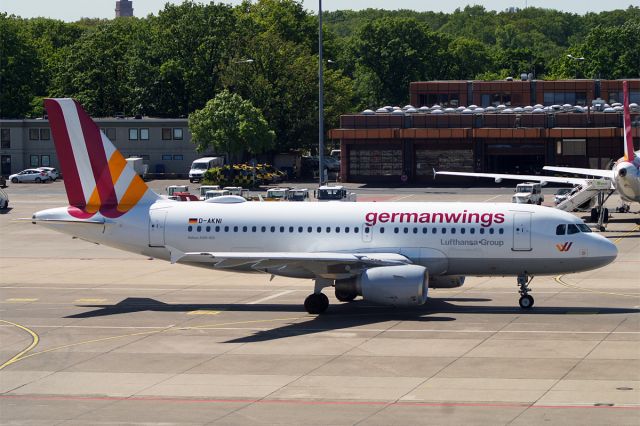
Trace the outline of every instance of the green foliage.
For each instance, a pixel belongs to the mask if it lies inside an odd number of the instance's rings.
[[[209,169],[204,173],[203,180],[203,184],[208,185],[218,185],[222,187],[233,186],[247,188],[256,187],[260,185],[267,185],[279,182],[286,177],[286,173],[275,170],[270,164],[257,164],[255,166],[245,163],[240,164],[226,165]]]
[[[201,152],[212,149],[218,152],[226,152],[228,159],[240,157],[243,153],[259,154],[269,149],[273,143],[274,132],[270,129],[260,110],[252,105],[249,101],[242,99],[239,95],[223,90],[214,98],[207,102],[204,108],[193,112],[189,116],[189,127],[198,151]]]

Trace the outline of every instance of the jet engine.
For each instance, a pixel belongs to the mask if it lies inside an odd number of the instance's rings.
[[[369,268],[356,277],[343,280],[335,280],[336,294],[351,295],[361,295],[364,300],[385,305],[389,305],[402,307],[422,305],[426,303],[429,283],[429,277],[427,268],[417,265],[401,265]]]
[[[429,288],[455,288],[460,287],[464,284],[465,276],[455,275],[442,275],[438,276],[431,276],[429,282]]]

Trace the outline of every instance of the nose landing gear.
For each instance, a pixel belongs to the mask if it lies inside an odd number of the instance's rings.
[[[529,279],[528,275],[519,275],[517,279],[517,283],[519,287],[519,293],[521,296],[519,300],[519,304],[522,309],[530,309],[534,304],[534,298],[528,294],[530,290],[529,285],[532,280],[533,280],[533,276]]]

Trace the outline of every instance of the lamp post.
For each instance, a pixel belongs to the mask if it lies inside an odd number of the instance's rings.
[[[577,79],[577,77],[578,63],[579,63],[585,60],[585,58],[583,57],[574,57],[573,55],[569,54],[565,55],[570,59],[575,62],[575,77],[573,78]]]
[[[323,54],[322,11],[322,0],[318,0],[318,16],[319,20],[318,39],[319,61],[319,69],[318,73],[319,77],[319,127],[318,131],[319,139],[319,153],[318,157],[319,161],[319,185],[322,186],[324,182],[324,106],[323,99],[324,95],[323,70],[324,65],[323,58]]]

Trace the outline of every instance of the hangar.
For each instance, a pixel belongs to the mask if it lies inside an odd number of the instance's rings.
[[[347,182],[408,182],[419,183],[432,179],[432,169],[456,171],[509,173],[539,173],[544,165],[555,165],[594,168],[605,168],[622,155],[622,80],[586,80],[542,81],[526,79],[522,81],[439,81],[410,83],[410,104],[402,108],[389,106],[341,116],[340,128],[329,130],[328,138],[339,141],[341,150],[341,180]],[[636,149],[640,144],[640,79],[629,81]]]

